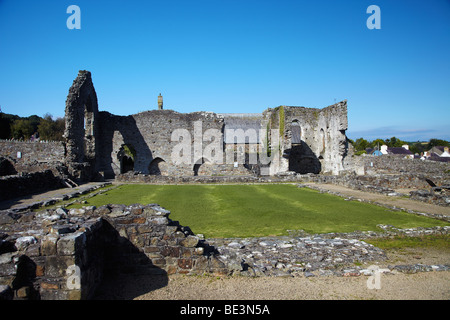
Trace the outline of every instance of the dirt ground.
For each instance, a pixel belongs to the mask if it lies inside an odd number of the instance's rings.
[[[171,275],[138,276],[134,275],[127,275],[112,279],[101,287],[95,299],[104,300],[220,300],[450,300],[450,271],[435,271],[407,274],[394,271],[390,273],[380,273],[380,289],[369,289],[368,284],[369,276],[343,277],[334,276],[296,277],[263,277],[253,278],[236,276],[230,277]],[[380,268],[399,264],[406,265],[422,263],[427,265],[440,264],[450,264],[450,247],[446,250],[433,250],[421,248],[409,249],[385,251],[389,260],[376,263]],[[370,265],[365,265],[361,268],[366,268]]]
[[[338,277],[334,276],[320,277],[272,278],[274,277],[254,278],[233,277],[227,278],[217,278],[206,276],[201,277],[177,275],[170,276],[165,286],[135,297],[138,300],[256,300],[372,300],[450,300],[450,271],[424,272],[413,274],[380,274],[380,289],[369,289],[367,282],[371,280],[367,276],[351,277]],[[167,281],[153,277],[153,281]],[[146,281],[140,281],[141,285]]]
[[[187,276],[181,275],[144,277],[129,279],[124,278],[114,283],[115,287],[120,289],[115,296],[111,296],[112,291],[107,290],[108,293],[99,299],[173,300],[450,300],[450,271],[435,271],[407,274],[393,271],[393,273],[380,273],[380,289],[368,289],[369,276],[345,277],[332,276],[300,277],[283,278],[273,277],[248,278],[244,277]],[[406,264],[450,264],[450,249],[444,251],[418,248],[399,251],[386,251],[389,260],[377,263],[380,268],[385,268],[389,265]]]

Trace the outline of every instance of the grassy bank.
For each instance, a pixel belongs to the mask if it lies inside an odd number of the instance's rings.
[[[344,232],[351,232],[357,230],[377,230],[376,224],[390,224],[400,228],[415,227],[426,227],[449,224],[444,222],[403,212],[393,211],[377,206],[355,201],[346,201],[339,197],[327,194],[322,194],[316,191],[287,184],[268,184],[266,185],[124,185],[89,199],[87,205],[99,206],[110,203],[123,204],[143,203],[141,204],[157,203],[171,211],[170,219],[179,221],[183,225],[188,226],[196,233],[201,233],[208,237],[241,237],[279,235],[286,235],[288,229],[302,229],[309,233]]]

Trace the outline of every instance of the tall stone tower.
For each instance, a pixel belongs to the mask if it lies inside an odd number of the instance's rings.
[[[162,110],[163,108],[163,98],[161,94],[161,92],[158,97],[158,110]]]

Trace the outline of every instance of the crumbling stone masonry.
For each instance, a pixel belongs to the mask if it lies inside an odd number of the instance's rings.
[[[5,211],[0,211],[0,298],[21,299],[77,300],[92,298],[106,275],[135,274],[158,275],[162,276],[176,273],[187,274],[201,274],[205,273],[226,274],[227,270],[222,262],[216,258],[211,248],[192,233],[188,227],[180,226],[178,222],[169,219],[170,212],[155,204],[145,205],[106,205],[98,208],[90,207],[69,210],[61,208],[34,212],[16,213]]]
[[[104,111],[99,112],[97,99],[90,72],[81,70],[69,91],[66,103],[66,152],[65,161],[73,177],[80,180],[88,180],[104,178],[112,178],[129,171],[135,171],[144,174],[170,176],[189,176],[219,174],[231,175],[254,174],[253,167],[248,166],[248,161],[228,160],[226,151],[233,150],[233,160],[241,153],[248,153],[246,145],[253,143],[270,147],[273,155],[280,155],[280,160],[276,159],[265,165],[271,175],[282,172],[293,171],[299,173],[331,173],[335,174],[352,169],[351,162],[352,150],[345,135],[347,127],[347,102],[343,101],[323,109],[281,106],[274,109],[269,109],[259,115],[247,117],[242,121],[236,120],[236,116],[223,115],[210,112],[196,112],[185,114],[169,110],[164,110],[161,103],[159,109],[128,116],[116,116]],[[250,134],[249,129],[274,130],[280,135],[279,139],[271,134],[266,137],[261,137],[259,131],[255,134],[260,138],[241,141],[224,140],[226,130],[231,128],[240,130],[245,135]],[[189,143],[189,148],[180,153],[188,153],[188,161],[180,163],[173,159],[173,152],[182,140]],[[206,151],[212,141],[219,146],[217,158]],[[181,129],[187,131],[187,136],[174,137],[174,132]],[[209,138],[205,138],[207,132],[219,133]],[[280,139],[280,147],[274,144]],[[245,150],[238,151],[238,146]],[[218,165],[222,166],[218,169],[214,169]]]
[[[97,170],[97,163],[96,158],[98,155],[98,147],[97,143],[98,131],[98,124],[97,120],[98,114],[98,106],[96,93],[92,82],[91,73],[87,71],[80,71],[78,75],[70,89],[66,102],[65,116],[65,131],[64,136],[66,140],[66,152],[65,159],[71,175],[76,178],[87,181],[95,178],[94,174]]]
[[[352,160],[353,150],[345,134],[348,127],[347,112],[347,101],[345,100],[334,105],[321,109],[298,107],[282,106],[264,111],[264,119],[261,125],[270,128],[279,128],[280,142],[279,154],[279,163],[271,163],[271,175],[278,173],[290,171],[303,174],[308,173],[319,173],[338,174],[354,170]],[[274,137],[270,135],[269,144],[273,141]]]

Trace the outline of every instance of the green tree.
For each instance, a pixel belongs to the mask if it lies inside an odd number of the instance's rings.
[[[52,140],[61,141],[63,140],[63,136],[65,125],[64,118],[58,118],[55,120],[53,120],[52,115],[47,113],[44,117],[40,122],[37,129],[39,136],[41,140]]]
[[[363,138],[362,137],[357,139],[356,140],[354,144],[355,151],[365,151],[365,149],[369,147],[369,142]]]
[[[450,147],[450,143],[448,141],[439,139],[430,139],[428,144],[427,146],[427,150],[428,150],[436,146],[445,146]]]
[[[420,154],[428,149],[426,149],[426,144],[424,144],[418,141],[419,142],[411,143],[410,146],[409,150],[415,154]]]
[[[393,138],[387,139],[386,138],[385,142],[388,147],[401,147],[406,144],[407,144],[406,142],[399,139],[395,137],[391,137]]]
[[[14,121],[11,126],[11,134],[14,139],[22,139],[26,140],[30,139],[30,138],[35,131],[32,122],[28,119],[21,118]]]
[[[381,148],[381,146],[385,144],[385,141],[382,139],[377,139],[373,140],[370,144],[370,147],[373,148],[378,148],[379,151]]]

